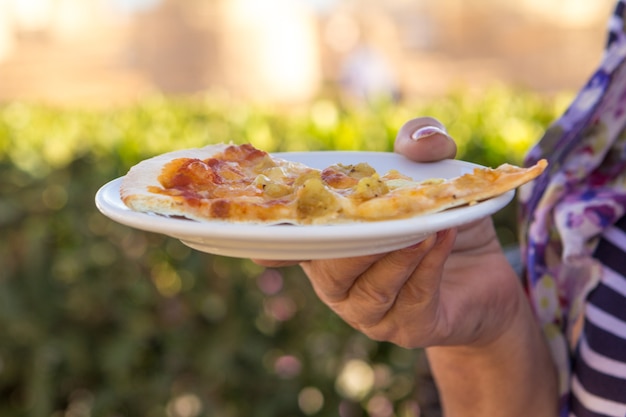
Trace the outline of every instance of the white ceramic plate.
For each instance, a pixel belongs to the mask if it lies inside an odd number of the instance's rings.
[[[122,178],[118,178],[104,185],[96,194],[96,205],[102,213],[117,222],[141,230],[164,234],[180,240],[190,247],[203,252],[233,257],[280,260],[297,260],[335,258],[366,255],[391,251],[415,244],[434,232],[467,223],[492,214],[504,207],[511,201],[514,195],[514,190],[471,206],[464,206],[433,214],[398,220],[334,225],[313,225],[309,226],[236,224],[220,221],[200,222],[132,211],[120,200],[119,189]],[[417,180],[431,178],[452,178],[471,171],[479,165],[456,160],[449,160],[433,163],[415,163],[395,153],[343,151],[281,153],[273,154],[281,158],[301,162],[313,167],[322,169],[334,163],[353,164],[366,161],[380,173],[395,169]]]

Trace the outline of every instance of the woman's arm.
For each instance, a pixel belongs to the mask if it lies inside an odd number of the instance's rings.
[[[471,417],[475,416],[504,417],[530,416],[537,417],[556,417],[558,413],[557,373],[544,337],[524,291],[520,280],[504,254],[489,222],[485,222],[477,227],[470,225],[464,227],[477,229],[472,233],[466,233],[461,227],[453,252],[446,262],[443,274],[450,278],[442,281],[442,296],[446,298],[446,292],[457,293],[469,283],[477,295],[470,298],[458,298],[454,310],[443,303],[445,314],[450,323],[462,323],[462,318],[455,315],[470,316],[474,313],[483,314],[474,321],[480,324],[475,333],[476,338],[461,344],[428,347],[426,351],[446,417]],[[478,294],[492,294],[481,301],[483,309],[475,305]],[[477,236],[492,236],[481,241]]]
[[[429,347],[425,350],[439,391],[445,417],[515,417],[519,416],[548,417],[556,417],[558,413],[557,375],[546,342],[531,310],[521,286],[511,285],[511,318],[503,323],[504,327],[499,335],[492,340],[482,341],[474,345]],[[517,282],[514,272],[505,260],[494,261],[489,264],[500,273],[508,275],[510,282]]]

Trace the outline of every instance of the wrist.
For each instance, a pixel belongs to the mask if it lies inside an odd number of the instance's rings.
[[[508,319],[500,332],[487,339],[481,339],[466,345],[427,347],[426,353],[439,389],[446,416],[452,417],[459,416],[467,417],[474,416],[508,417],[532,415],[538,417],[555,417],[557,413],[558,395],[556,370],[541,331],[532,313],[530,306],[521,292],[515,314]]]
[[[442,290],[456,295],[460,293],[460,288],[472,285],[471,294],[462,295],[456,298],[455,302],[446,304],[441,313],[445,318],[450,334],[443,336],[441,345],[481,349],[499,339],[521,321],[533,319],[519,278],[498,246],[494,246],[480,253],[470,252],[456,253],[450,257],[444,273],[456,278],[447,282]]]

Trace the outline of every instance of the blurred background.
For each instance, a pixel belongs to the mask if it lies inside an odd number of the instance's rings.
[[[443,121],[459,144],[459,158],[493,166],[505,162],[522,163],[523,156],[586,81],[600,59],[613,1],[551,0],[137,0],[0,0],[0,363],[0,416],[72,417],[325,416],[417,417],[441,415],[423,352],[371,341],[348,327],[317,300],[299,269],[264,270],[249,261],[196,253],[172,238],[131,230],[100,215],[93,202],[98,188],[144,158],[176,149],[226,141],[248,142],[269,151],[353,149],[391,151],[396,132],[411,117],[430,115]],[[498,232],[505,245],[517,244],[514,203],[494,216]]]
[[[210,0],[0,0],[0,100],[23,99],[117,103],[155,93],[180,94],[217,91],[246,99],[276,102],[310,101],[325,88],[339,88],[355,94],[389,93],[403,97],[437,96],[458,85],[481,87],[500,81],[547,92],[576,88],[585,80],[601,53],[605,25],[613,1],[557,0],[522,0],[514,2],[499,0],[298,0]]]

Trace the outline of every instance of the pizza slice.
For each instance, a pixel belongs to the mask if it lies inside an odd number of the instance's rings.
[[[133,210],[187,218],[200,221],[215,220],[239,223],[288,224],[329,224],[391,220],[427,214],[481,201],[500,195],[534,179],[544,171],[547,163],[544,159],[528,169],[507,164],[494,168],[476,168],[473,172],[449,179],[415,180],[395,170],[380,174],[367,163],[346,165],[336,164],[323,169],[316,169],[303,164],[278,158],[248,144],[240,145],[219,144],[167,153],[141,162],[132,168],[122,180],[120,191],[123,202]]]

